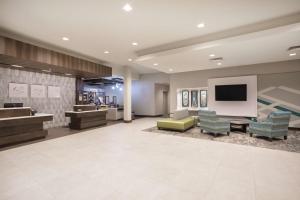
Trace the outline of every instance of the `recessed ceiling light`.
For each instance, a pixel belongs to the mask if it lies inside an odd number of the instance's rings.
[[[68,73],[64,74],[67,76],[71,76],[73,74]]]
[[[43,72],[50,73],[52,71],[50,70],[42,70]]]
[[[174,70],[170,68],[169,71],[172,72]]]
[[[69,38],[67,37],[62,37],[62,40],[67,41],[69,41]]]
[[[104,51],[105,54],[109,54],[111,52],[107,51]]]
[[[220,62],[217,63],[218,67],[219,66],[223,64]]]
[[[158,63],[155,63],[152,65],[157,66],[158,66]]]
[[[124,5],[122,9],[127,12],[133,11],[131,10],[133,9],[129,3],[128,3]]]
[[[208,56],[212,57],[215,57],[215,54],[211,54]]]
[[[127,60],[130,62],[133,60],[130,58]]]
[[[139,44],[136,42],[132,42],[133,47],[134,46],[137,46]]]
[[[297,54],[295,53],[290,53],[289,56],[295,56]]]
[[[196,26],[199,28],[201,28],[205,27],[205,24],[204,23],[200,23]]]
[[[17,65],[10,65],[17,68],[23,68],[23,66]]]

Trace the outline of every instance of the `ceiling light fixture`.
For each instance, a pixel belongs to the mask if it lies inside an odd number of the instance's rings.
[[[133,47],[134,46],[137,46],[139,44],[136,42],[132,42]]]
[[[212,57],[215,57],[215,54],[211,54],[208,56]]]
[[[64,74],[67,76],[71,76],[73,74],[68,73]]]
[[[52,71],[50,70],[40,70],[47,73],[50,73]]]
[[[68,41],[71,40],[67,37],[62,37],[62,40],[64,41]]]
[[[170,68],[169,71],[172,72],[173,72],[173,69]]]
[[[152,65],[157,66],[158,66],[158,63],[155,63]]]
[[[201,28],[205,27],[205,24],[204,23],[200,23],[196,26],[199,28]]]
[[[289,56],[294,56],[298,54],[295,53],[290,53]]]
[[[133,11],[131,10],[133,9],[129,3],[128,3],[124,5],[122,9],[127,12]]]
[[[108,51],[104,51],[104,54],[109,54],[111,52]]]
[[[127,60],[130,62],[133,60],[130,58]]]
[[[10,65],[17,68],[23,68],[23,66],[17,65]]]
[[[220,66],[223,64],[220,62],[218,62],[217,65]]]

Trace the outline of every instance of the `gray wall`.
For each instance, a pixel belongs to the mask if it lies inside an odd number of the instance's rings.
[[[141,75],[139,80],[134,80],[132,83],[132,108],[136,115],[140,115],[153,116],[162,115],[164,110],[163,109],[163,91],[169,91],[169,81],[170,75],[163,73],[154,73],[150,74],[145,74]],[[169,103],[169,97],[168,99],[168,105]]]
[[[294,61],[289,61],[242,66],[209,70],[205,70],[172,74],[170,78],[170,109],[172,113],[176,108],[176,90],[179,88],[207,87],[208,83],[207,82],[209,78],[228,77],[251,75],[258,75],[258,92],[268,88],[269,92],[257,96],[260,98],[267,97],[263,99],[268,101],[270,103],[276,103],[282,106],[290,108],[296,112],[300,112],[299,105],[300,107],[300,60],[292,60]],[[258,107],[260,116],[265,116],[265,114],[276,108],[262,110],[262,106],[259,102]],[[295,121],[300,119],[293,115],[294,121]],[[283,89],[278,87],[283,86]],[[300,124],[300,122],[296,124]]]
[[[45,127],[53,127],[64,126],[68,124],[68,119],[64,116],[65,114],[64,112],[68,110],[72,110],[72,107],[75,103],[75,78],[53,75],[42,73],[22,71],[20,70],[0,67],[0,107],[3,107],[4,102],[22,102],[26,106],[31,107],[41,113],[45,113],[54,114],[54,118],[53,122],[49,122],[45,123]],[[18,83],[35,84],[47,86],[60,86],[61,98],[30,98],[30,86],[29,89],[29,98],[9,98],[8,89],[8,83]]]

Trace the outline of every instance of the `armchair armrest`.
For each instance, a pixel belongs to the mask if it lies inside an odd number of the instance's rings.
[[[249,127],[252,128],[259,128],[264,129],[262,128],[266,129],[265,128],[269,129],[272,128],[272,123],[267,121],[262,121],[264,122],[250,122]]]

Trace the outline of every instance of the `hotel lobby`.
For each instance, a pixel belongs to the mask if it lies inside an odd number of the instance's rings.
[[[86,1],[56,0],[50,1],[22,0],[0,0],[0,180],[0,200],[61,200],[65,199],[80,200],[200,200],[296,200],[300,198],[300,0],[289,0],[240,1],[234,0],[198,0],[150,1],[142,0]]]

